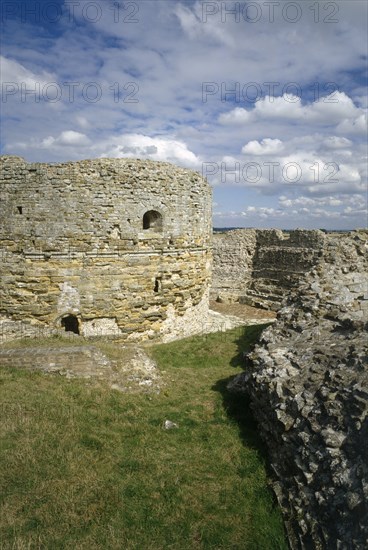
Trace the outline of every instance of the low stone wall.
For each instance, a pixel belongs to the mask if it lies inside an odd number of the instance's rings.
[[[368,547],[368,277],[368,232],[356,232],[347,237],[326,237],[317,263],[285,300],[274,325],[263,332],[261,343],[248,355],[246,370],[229,384],[230,390],[248,392],[261,434],[267,445],[275,478],[274,488],[284,514],[291,547],[295,549],[330,549],[362,550]]]
[[[279,309],[283,297],[317,261],[326,235],[320,231],[297,230],[286,233],[279,230],[264,230],[243,229],[213,234],[213,276],[211,294],[211,298],[226,301],[239,301],[252,306],[275,310]]]

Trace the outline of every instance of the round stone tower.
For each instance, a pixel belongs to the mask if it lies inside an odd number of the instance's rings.
[[[100,159],[58,164],[28,163],[20,157],[6,156],[1,158],[0,189],[0,277],[0,338],[5,339],[29,335],[50,334],[60,329],[87,336],[118,335],[129,340],[154,338],[164,341],[200,332],[207,319],[211,261],[211,191],[209,185],[198,173],[166,163],[132,159]]]

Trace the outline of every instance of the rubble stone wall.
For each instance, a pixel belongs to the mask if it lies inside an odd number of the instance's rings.
[[[239,301],[253,306],[276,310],[279,308],[283,297],[293,286],[299,282],[300,277],[316,263],[325,237],[324,233],[320,231],[297,230],[287,233],[280,230],[267,230],[242,229],[223,232],[215,232],[213,236],[213,277],[211,294],[214,299],[219,298],[225,301]]]
[[[118,334],[129,339],[159,338],[164,341],[198,332],[207,320],[208,298],[211,270],[211,191],[209,185],[198,173],[165,163],[132,159],[101,159],[59,164],[28,163],[20,157],[5,156],[1,158],[0,186],[0,277],[0,336],[4,339],[35,334],[48,334],[63,327],[68,316],[74,318],[82,335]]]
[[[292,289],[279,310],[276,323],[263,332],[260,344],[248,355],[245,371],[230,383],[229,389],[245,392],[249,395],[260,432],[267,445],[275,478],[274,488],[284,514],[291,547],[295,549],[320,549],[365,550],[368,546],[368,231],[356,231],[347,236],[326,237],[315,267],[300,280],[299,286]]]

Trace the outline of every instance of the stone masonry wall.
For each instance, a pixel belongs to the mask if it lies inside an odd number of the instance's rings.
[[[275,478],[274,488],[283,512],[292,549],[318,549],[365,550],[368,546],[368,231],[357,231],[348,236],[326,236],[316,265],[285,298],[275,324],[262,333],[261,343],[248,355],[245,371],[231,382],[229,389],[249,393],[252,408],[259,424],[260,433],[267,445]]]
[[[253,271],[253,259],[256,253],[257,241],[257,230],[245,230],[242,229],[223,232],[214,232],[213,237],[213,268],[211,294],[214,299],[218,297],[226,301],[237,301],[239,297],[244,295],[251,282]]]
[[[227,301],[239,301],[253,306],[276,310],[280,307],[281,301],[285,293],[298,283],[301,276],[317,262],[325,236],[323,232],[317,231],[296,230],[289,233],[284,233],[280,230],[264,230],[242,229],[213,234],[213,277],[211,294],[214,299],[218,298]]]
[[[0,338],[11,338],[25,335],[48,334],[60,329],[67,316],[76,316],[80,333],[84,335],[117,334],[128,339],[158,338],[165,340],[198,332],[207,320],[208,294],[211,271],[211,192],[207,183],[198,173],[163,163],[133,159],[101,159],[59,164],[28,163],[21,157],[2,156],[0,179],[0,259]]]

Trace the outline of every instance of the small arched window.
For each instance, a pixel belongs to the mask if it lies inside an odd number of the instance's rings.
[[[159,212],[154,210],[150,210],[145,213],[143,217],[143,229],[158,232],[162,231],[163,222],[162,217],[162,216]]]

